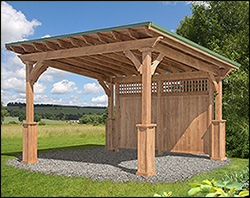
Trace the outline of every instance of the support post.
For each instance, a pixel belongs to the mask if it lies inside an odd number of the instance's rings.
[[[222,120],[222,78],[219,78],[217,84],[218,82],[218,92],[215,97],[215,120],[212,120],[212,125],[211,129],[212,137],[211,143],[212,146],[210,159],[213,160],[219,160],[219,161],[228,159],[225,156],[225,124],[226,120]]]
[[[135,175],[142,176],[151,176],[156,174],[155,169],[155,130],[156,124],[151,124],[151,85],[152,87],[151,78],[151,53],[152,52],[147,49],[143,49],[145,50],[142,50],[142,124],[137,124],[138,136],[137,144],[138,150],[138,170]]]
[[[33,89],[33,85],[31,81],[31,70],[32,72],[34,62],[25,62],[26,66],[26,123],[22,123],[23,125],[23,158],[21,162],[21,163],[26,164],[31,164],[36,163],[38,162],[37,157],[37,124],[34,120],[34,100]]]
[[[114,85],[112,84],[110,84],[110,94],[108,96],[108,118],[105,122],[106,128],[105,133],[106,131],[106,135],[105,140],[106,138],[105,146],[105,150],[108,151],[117,151],[117,149],[115,149],[116,141],[116,136],[114,127],[115,123],[114,114]]]

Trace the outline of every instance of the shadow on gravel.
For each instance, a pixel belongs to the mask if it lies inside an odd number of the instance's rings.
[[[38,158],[43,159],[47,159],[60,160],[76,162],[92,163],[99,164],[105,164],[113,166],[118,168],[124,171],[132,174],[136,174],[137,169],[131,168],[131,169],[121,166],[120,163],[125,161],[127,162],[133,160],[137,160],[137,150],[127,149],[120,149],[119,152],[109,152],[105,151],[105,146],[101,145],[93,144],[88,144],[84,145],[64,147],[53,148],[47,149],[38,149]],[[158,158],[168,156],[175,156],[191,158],[209,159],[209,155],[202,155],[182,153],[168,152],[164,152],[163,155],[158,155],[157,150],[154,157]],[[22,152],[14,152],[10,153],[2,153],[2,155],[15,156],[18,158],[18,162],[22,160]]]
[[[62,150],[80,149],[89,149],[91,148],[100,147],[104,145],[92,144],[85,144],[83,145],[74,146],[62,147],[51,148],[45,149],[38,149],[38,151],[37,149],[38,157],[40,153],[45,152],[57,151]],[[13,156],[18,157],[22,155],[22,151],[20,152],[15,152],[1,153],[1,155],[9,156]]]

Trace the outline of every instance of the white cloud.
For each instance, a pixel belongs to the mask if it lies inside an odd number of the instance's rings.
[[[25,84],[25,80],[19,79],[15,77],[9,77],[11,78],[1,79],[1,88],[5,90],[13,90],[18,93],[25,93],[26,89]]]
[[[1,101],[3,101],[6,106],[8,102],[19,102],[26,103],[26,94],[23,93],[15,94],[10,93],[12,92],[1,90]]]
[[[46,35],[41,38],[44,38],[51,37],[51,36],[47,34],[48,35]]]
[[[106,104],[108,100],[108,97],[105,95],[101,95],[103,96],[97,96],[99,97],[93,98],[92,97],[91,102],[97,103]]]
[[[64,80],[61,81],[54,84],[53,83],[53,87],[51,91],[50,92],[50,93],[55,94],[67,94],[72,92],[76,90],[77,90],[76,84],[72,81]]]
[[[36,94],[40,93],[44,93],[47,86],[41,83],[37,82],[34,84],[34,93]]]
[[[185,1],[186,6],[187,5],[192,4],[192,1]]]
[[[15,69],[22,67],[24,67],[25,66],[19,58],[18,58],[16,53],[9,51],[4,50],[2,51],[4,56],[2,57],[3,59],[1,62],[1,66],[2,68]]]
[[[54,77],[55,78],[62,78],[67,76],[72,73],[61,70],[50,67],[45,71],[46,76],[47,75],[50,75]]]
[[[177,4],[177,1],[162,1],[163,5],[173,5],[173,6]]]
[[[78,92],[78,93],[89,94],[98,94],[103,93],[103,89],[99,84],[95,83],[88,83],[84,85],[83,86],[83,90]]]
[[[41,25],[41,22],[40,22],[35,19],[31,20],[33,21],[28,21],[23,13],[20,11],[15,10],[12,6],[7,3],[3,1],[1,3],[1,48],[3,48],[5,43],[13,42],[22,40],[26,37],[30,35],[33,35],[35,27]]]
[[[209,9],[211,7],[209,3],[205,1],[193,1],[191,2],[195,5],[203,5],[204,7]]]

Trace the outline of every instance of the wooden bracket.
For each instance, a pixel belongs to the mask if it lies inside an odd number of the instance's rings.
[[[151,75],[153,75],[157,67],[162,60],[163,60],[164,56],[164,55],[160,53],[158,56],[153,62],[151,66]]]
[[[35,84],[42,73],[46,71],[48,67],[49,66],[43,65],[45,64],[41,61],[43,60],[38,60],[36,64],[31,71],[30,76],[30,80],[32,84]]]
[[[213,85],[214,89],[217,95],[219,92],[219,87],[217,82],[213,74],[209,73],[208,74],[209,78],[211,81]]]
[[[142,64],[136,56],[129,50],[125,51],[124,52],[125,56],[131,60],[137,69],[140,73],[141,75],[142,73]],[[162,60],[163,60],[164,56],[161,52],[156,59],[152,62],[151,69],[151,75],[153,75],[157,67]]]
[[[103,80],[102,79],[98,79],[99,84],[103,87],[104,90],[108,97],[109,96],[111,95],[111,89],[108,83],[107,83]]]
[[[126,57],[130,59],[133,63],[137,69],[140,73],[141,74],[142,73],[142,69],[141,68],[142,64],[138,58],[133,54],[134,53],[129,50],[125,50],[127,51],[123,51]]]

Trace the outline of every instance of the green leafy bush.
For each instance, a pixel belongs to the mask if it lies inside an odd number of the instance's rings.
[[[221,181],[216,182],[215,180],[210,181],[206,179],[207,180],[203,180],[201,184],[199,183],[195,183],[189,184],[193,187],[188,191],[188,195],[191,196],[195,195],[199,193],[206,197],[242,197],[249,196],[249,191],[247,190],[242,190],[242,185],[239,183],[238,182],[229,180],[221,182]],[[240,191],[239,194],[236,194],[236,190]]]
[[[38,125],[43,126],[41,125],[46,125],[46,123],[42,121],[40,121]]]
[[[225,181],[229,180],[238,182],[242,185],[242,189],[249,190],[249,165],[248,165],[241,171],[234,172],[229,175],[230,174],[225,173],[225,176],[224,181]]]
[[[18,123],[14,121],[10,121],[10,122],[7,123],[9,124],[18,124]]]

